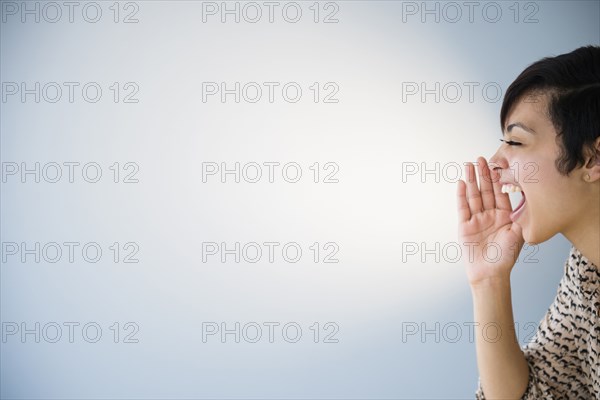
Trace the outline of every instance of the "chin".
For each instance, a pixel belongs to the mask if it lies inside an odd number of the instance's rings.
[[[526,243],[530,245],[537,245],[542,243],[550,239],[558,233],[548,230],[545,231],[541,230],[530,229],[522,226],[522,231],[523,237]]]

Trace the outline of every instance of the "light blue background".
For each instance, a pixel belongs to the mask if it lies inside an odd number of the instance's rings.
[[[139,164],[138,184],[91,183],[21,183],[14,178],[1,185],[1,242],[100,242],[105,249],[112,243],[138,242],[138,264],[112,263],[108,254],[98,263],[23,263],[13,258],[1,265],[1,322],[97,322],[104,329],[103,339],[93,345],[77,337],[75,342],[37,343],[12,337],[1,345],[1,398],[354,398],[426,399],[473,398],[477,380],[474,343],[468,340],[466,329],[457,343],[414,336],[402,342],[402,323],[463,324],[473,320],[470,293],[461,263],[412,258],[402,263],[402,242],[450,243],[456,240],[455,183],[401,179],[402,163],[461,162],[493,154],[498,144],[500,102],[486,102],[478,91],[474,102],[401,101],[402,82],[495,82],[505,89],[524,68],[541,57],[569,52],[579,46],[600,43],[599,1],[537,1],[536,23],[513,22],[512,2],[499,2],[504,14],[498,23],[487,23],[476,10],[473,24],[465,16],[456,23],[410,16],[403,22],[401,1],[339,1],[338,24],[312,23],[308,2],[300,2],[305,13],[298,24],[285,23],[277,13],[275,23],[220,23],[215,17],[203,25],[200,1],[139,1],[138,24],[112,23],[108,2],[100,2],[105,13],[99,23],[89,24],[78,17],[74,23],[21,22],[11,16],[1,25],[1,82],[99,82],[105,90],[112,82],[136,82],[140,89],[137,104],[112,103],[106,93],[101,102],[22,103],[13,99],[1,104],[1,162],[99,162],[105,174],[114,162]],[[554,297],[570,245],[563,237],[556,237],[540,246],[535,263],[519,263],[513,272],[515,319],[521,324],[539,321]],[[204,81],[297,81],[306,89],[312,82],[336,82],[340,88],[337,104],[311,103],[308,89],[300,103],[202,103],[201,86]],[[305,251],[312,242],[336,242],[340,248],[337,264],[314,264],[308,256],[298,263],[201,263],[201,242],[301,242]],[[314,184],[307,178],[298,183],[201,183],[201,162],[299,162],[307,174],[312,163],[336,162],[340,167],[338,184]],[[305,332],[301,342],[220,343],[217,339],[202,343],[201,322],[298,322]],[[338,343],[313,343],[308,326],[332,321],[339,325]],[[137,343],[113,343],[109,325],[130,322],[138,323]],[[531,10],[525,1],[518,3],[521,13]],[[522,340],[532,330],[520,330]]]

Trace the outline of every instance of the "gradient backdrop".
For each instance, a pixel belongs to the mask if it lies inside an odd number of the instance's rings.
[[[499,112],[503,91],[526,66],[544,56],[562,54],[585,44],[600,44],[600,4],[596,1],[403,2],[399,1],[271,2],[131,1],[63,2],[2,2],[0,66],[2,86],[1,119],[1,397],[20,399],[152,398],[473,399],[477,381],[470,292],[456,249],[455,189],[462,162],[491,156],[500,143]],[[525,343],[553,300],[570,244],[560,236],[526,251],[513,272],[513,300],[520,342]]]

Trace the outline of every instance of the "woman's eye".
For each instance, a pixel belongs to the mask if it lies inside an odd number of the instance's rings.
[[[513,146],[517,146],[522,145],[522,143],[510,140],[499,139],[509,145]]]

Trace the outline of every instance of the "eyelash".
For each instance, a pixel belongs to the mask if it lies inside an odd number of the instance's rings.
[[[507,144],[513,146],[511,145],[519,146],[523,144],[521,143],[510,140],[499,139],[501,140],[499,141],[505,142]]]

